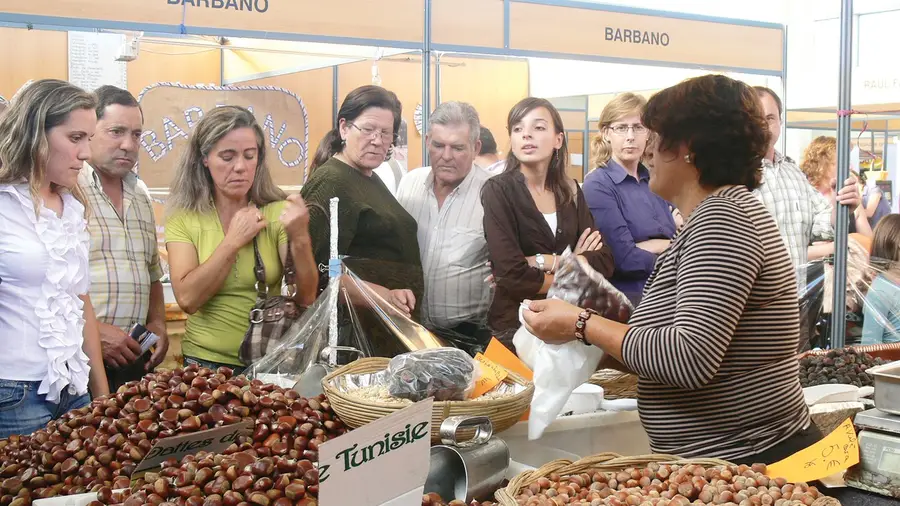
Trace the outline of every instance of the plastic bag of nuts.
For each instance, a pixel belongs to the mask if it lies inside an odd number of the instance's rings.
[[[159,439],[249,420],[255,424],[252,437],[241,436],[225,453],[253,450],[260,457],[276,457],[317,462],[319,445],[346,432],[345,426],[333,412],[325,396],[306,400],[293,391],[240,376],[233,377],[230,369],[224,368],[214,371],[194,366],[149,374],[138,382],[129,382],[113,394],[96,399],[87,407],[70,412],[33,434],[0,440],[0,506],[27,506],[35,499],[92,492],[104,487],[112,489],[127,488],[136,465]]]
[[[436,401],[460,401],[465,400],[474,387],[478,374],[477,363],[465,352],[456,348],[439,348],[421,350],[402,354],[392,358],[387,368],[388,386],[390,396],[407,399],[416,402],[431,397]]]

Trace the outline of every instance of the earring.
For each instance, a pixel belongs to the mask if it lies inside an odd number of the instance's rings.
[[[684,159],[686,163],[690,164],[692,163],[692,159],[690,154],[686,155],[685,155]]]

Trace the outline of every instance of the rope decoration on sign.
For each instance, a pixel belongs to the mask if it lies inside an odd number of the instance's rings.
[[[852,109],[847,110],[841,109],[836,110],[838,118],[856,115],[864,115],[863,126],[857,137],[856,144],[859,148],[861,154],[865,154],[873,160],[877,160],[880,158],[873,153],[863,149],[861,143],[862,135],[869,130],[869,112]],[[884,111],[876,111],[880,114],[900,114],[900,110],[886,110]],[[856,168],[860,171],[860,166]]]
[[[287,95],[296,100],[301,110],[303,122],[303,137],[301,149],[304,166],[302,182],[305,183],[309,175],[309,119],[308,110],[301,97],[289,90],[280,87],[261,85],[230,86],[206,85],[202,84],[188,85],[177,82],[159,82],[148,86],[141,90],[137,97],[139,103],[143,100],[144,96],[153,89],[167,87],[188,90],[196,90],[218,92],[266,91],[277,92]],[[287,146],[283,143],[278,147],[279,153]],[[284,163],[290,168],[295,165]]]

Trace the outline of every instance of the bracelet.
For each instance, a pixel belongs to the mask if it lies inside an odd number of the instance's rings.
[[[551,268],[549,272],[554,274],[557,266],[557,255],[555,254],[553,254],[553,263]]]
[[[591,345],[586,338],[586,330],[587,322],[592,316],[600,314],[592,309],[583,309],[579,315],[575,325],[575,338],[583,344],[591,347]]]

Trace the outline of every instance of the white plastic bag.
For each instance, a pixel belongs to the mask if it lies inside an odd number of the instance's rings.
[[[600,348],[575,341],[560,345],[547,344],[530,333],[523,325],[516,333],[513,340],[518,356],[532,369],[535,388],[529,419],[529,440],[539,439],[545,430],[559,415],[574,390],[586,382],[595,371],[604,354]],[[602,316],[619,321],[627,321],[634,309],[627,298],[584,261],[567,249],[559,258],[559,265],[553,284],[547,294],[548,298],[564,300],[572,304],[597,310]]]
[[[523,326],[516,332],[513,341],[520,358],[533,370],[533,380],[535,387],[528,424],[528,434],[529,440],[539,439],[546,428],[557,418],[575,388],[586,382],[595,371],[604,353],[600,348],[593,346],[586,346],[580,342],[574,341],[560,345],[553,345],[545,343],[533,335]]]

